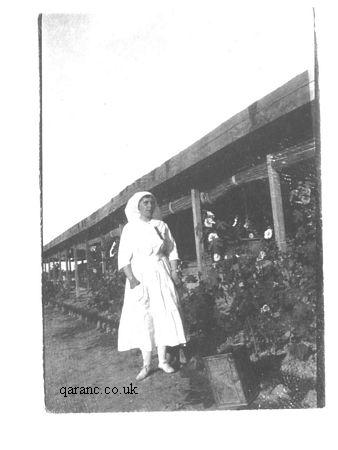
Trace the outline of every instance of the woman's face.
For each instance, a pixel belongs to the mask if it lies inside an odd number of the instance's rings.
[[[155,202],[153,197],[149,196],[144,196],[140,201],[138,206],[141,216],[141,218],[148,220],[152,218],[155,207]]]

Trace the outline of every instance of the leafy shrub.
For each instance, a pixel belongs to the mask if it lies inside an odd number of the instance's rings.
[[[57,293],[57,287],[53,282],[49,280],[45,277],[43,277],[42,280],[42,299],[44,303],[47,302],[55,297]]]
[[[122,302],[124,293],[125,281],[125,276],[121,273],[116,270],[108,272],[103,276],[99,279],[94,289],[92,289],[92,304],[96,306],[98,310],[102,311],[107,310],[118,310],[121,308],[119,306]]]
[[[238,219],[234,219],[231,230],[229,225],[217,220],[212,212],[206,212],[204,216],[205,231],[205,242],[214,262],[206,280],[202,282],[195,288],[185,293],[183,307],[189,333],[205,335],[220,345],[219,350],[238,343],[245,343],[254,354],[273,353],[286,350],[291,344],[305,342],[315,350],[316,340],[317,273],[319,267],[316,240],[316,205],[314,199],[307,195],[310,190],[306,183],[299,183],[297,188],[292,191],[297,201],[293,206],[294,235],[287,243],[287,249],[285,253],[280,252],[271,238],[273,233],[269,225],[264,235],[265,239],[261,239],[259,251],[251,252],[249,248],[242,252],[240,234],[237,229]],[[232,252],[226,251],[231,238]],[[253,236],[252,225],[249,235]]]

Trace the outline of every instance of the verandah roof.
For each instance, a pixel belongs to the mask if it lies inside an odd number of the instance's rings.
[[[218,153],[223,152],[235,142],[244,137],[311,102],[314,97],[314,79],[308,72],[304,72],[234,116],[222,124],[202,138],[161,165],[127,187],[102,207],[89,216],[73,226],[44,246],[43,251],[49,253],[54,247],[58,247],[69,240],[99,224],[122,208],[133,194],[140,190],[148,190],[157,189],[173,178],[182,176],[192,167]]]

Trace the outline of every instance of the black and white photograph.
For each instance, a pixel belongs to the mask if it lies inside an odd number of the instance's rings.
[[[111,9],[110,14],[42,13],[37,17],[37,37],[39,41],[40,109],[40,171],[42,243],[41,268],[45,409],[49,413],[139,412],[180,412],[183,418],[191,411],[312,409],[325,407],[323,263],[322,254],[320,94],[318,54],[314,8],[267,8],[264,15],[253,7],[244,12],[238,8],[173,8],[168,1],[166,7],[146,16],[141,13]]]
[[[336,344],[338,305],[336,300],[337,210],[336,106],[337,102],[336,25],[336,7],[323,2],[228,2],[224,0],[179,0],[41,1],[23,2],[19,0],[3,5],[0,30],[2,46],[2,153],[1,364],[2,447],[15,449],[180,448],[225,448],[270,450],[336,448],[337,365]]]

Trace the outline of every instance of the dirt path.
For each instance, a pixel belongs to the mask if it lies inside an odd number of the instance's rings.
[[[105,334],[100,332],[93,326],[73,317],[67,316],[47,305],[44,312],[45,316],[44,324],[45,388],[45,400],[47,410],[53,412],[105,412],[179,410],[202,410],[206,409],[205,401],[191,389],[191,381],[183,370],[169,375],[157,370],[150,376],[142,382],[136,382],[135,377],[140,367],[141,360],[137,352],[130,352],[118,353],[113,347],[113,339],[111,334]],[[93,387],[97,386],[96,393],[80,394],[80,387]],[[133,390],[138,394],[124,394],[123,387],[137,387]],[[74,389],[68,394],[68,389],[77,386],[76,395]],[[117,390],[112,388],[118,388],[119,394],[112,394]],[[156,358],[154,358],[154,367],[157,367]]]

